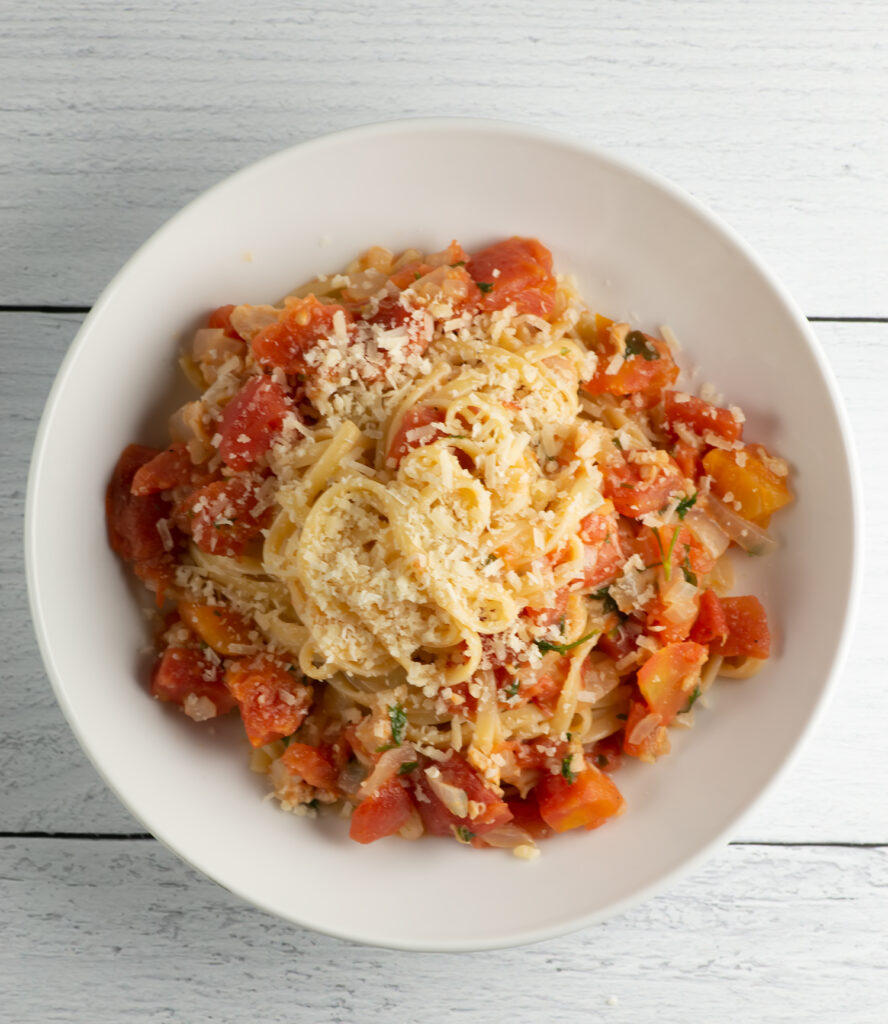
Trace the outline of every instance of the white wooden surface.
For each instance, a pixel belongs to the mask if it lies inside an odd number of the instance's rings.
[[[0,737],[0,1022],[359,1021],[719,1022],[724,1021],[883,1022],[888,1020],[888,772],[883,608],[888,604],[888,459],[884,395],[888,372],[888,143],[888,6],[882,0],[670,2],[470,2],[368,5],[346,0],[324,3],[12,3],[0,0],[0,543],[0,643],[4,700]],[[25,476],[36,424],[55,370],[87,307],[130,252],[180,205],[232,170],[295,141],[356,123],[429,113],[492,116],[554,127],[597,142],[668,176],[727,218],[775,268],[815,324],[846,398],[865,471],[868,544],[867,573],[853,650],[831,711],[790,774],[718,857],[673,890],[605,926],[529,949],[467,956],[406,955],[358,948],[292,928],[249,908],[192,872],[142,832],[88,766],[56,707],[36,651],[25,604],[20,532]]]

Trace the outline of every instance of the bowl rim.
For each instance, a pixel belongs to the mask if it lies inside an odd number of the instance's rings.
[[[847,656],[860,597],[864,539],[862,487],[853,434],[842,396],[819,340],[795,300],[765,262],[735,230],[699,200],[654,172],[579,138],[560,132],[506,120],[459,116],[407,117],[366,123],[307,139],[246,165],[198,194],[157,228],[127,259],[103,290],[78,329],[59,366],[42,412],[32,450],[27,480],[24,520],[24,544],[28,601],[41,658],[55,696],[84,754],[127,811],[180,860],[249,904],[288,922],[338,939],[383,948],[422,952],[473,952],[526,945],[572,933],[629,910],[693,872],[726,842],[790,772],[822,719],[837,688],[839,675]],[[824,672],[824,684],[795,743],[788,747],[777,770],[722,830],[689,857],[624,898],[592,912],[572,917],[556,924],[526,929],[506,939],[425,941],[396,941],[380,938],[359,929],[349,930],[306,921],[241,890],[181,850],[162,830],[150,827],[96,760],[85,739],[76,710],[64,688],[43,617],[37,567],[36,500],[48,452],[47,444],[59,400],[78,357],[93,327],[133,271],[134,264],[147,252],[163,244],[167,235],[195,208],[212,201],[217,193],[260,169],[289,161],[297,150],[301,154],[337,145],[344,140],[359,140],[411,133],[418,130],[437,133],[458,132],[500,136],[554,146],[591,158],[660,191],[722,237],[751,264],[775,295],[806,342],[820,372],[835,413],[848,476],[853,532],[851,543],[852,557],[839,639]]]

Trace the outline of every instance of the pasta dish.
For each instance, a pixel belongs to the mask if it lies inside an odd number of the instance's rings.
[[[371,248],[340,273],[310,281],[276,305],[221,306],[196,333],[180,363],[199,395],[172,416],[167,450],[129,444],[115,467],[106,497],[110,544],[156,597],[158,622],[151,694],[201,723],[237,711],[252,749],[251,759],[284,809],[311,817],[326,806],[350,820],[350,836],[359,842],[431,834],[535,857],[539,838],[578,827],[596,828],[625,809],[613,775],[625,756],[652,763],[670,750],[669,727],[692,724],[696,703],[718,675],[748,677],[771,653],[767,615],[756,596],[732,596],[731,547],[766,555],[774,546],[766,531],[771,514],[791,500],[786,462],[743,436],[744,415],[707,387],[698,395],[678,389],[677,341],[666,327],[656,337],[589,311],[571,279],[554,275],[551,253],[536,239],[512,237],[470,255],[456,242],[435,254]]]

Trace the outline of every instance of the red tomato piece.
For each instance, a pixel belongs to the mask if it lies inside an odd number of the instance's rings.
[[[658,715],[663,725],[668,725],[687,704],[700,678],[700,672],[708,657],[707,646],[688,641],[668,644],[655,653],[639,670],[637,678],[638,687],[650,710]]]
[[[337,789],[338,772],[329,758],[320,748],[303,743],[291,742],[281,759],[288,769],[300,775],[306,783],[316,788],[332,791]]]
[[[464,791],[469,801],[478,805],[475,816],[460,817],[450,812],[434,792],[424,771],[415,772],[415,784],[423,796],[417,798],[417,807],[427,831],[434,835],[453,835],[454,829],[462,826],[475,835],[481,835],[511,820],[511,812],[503,799],[487,787],[479,776],[464,758],[454,752],[447,761],[432,764],[431,768],[440,771],[440,781]]]
[[[168,647],[154,665],[151,681],[151,693],[156,699],[183,707],[188,697],[209,699],[216,708],[216,715],[225,714],[233,708],[235,702],[225,685],[221,666],[213,662],[200,650],[182,647]]]
[[[304,298],[291,301],[281,319],[265,327],[254,336],[252,343],[252,351],[259,364],[267,368],[279,367],[287,373],[297,374],[306,372],[305,353],[313,347],[319,339],[330,337],[334,332],[334,318],[337,312],[342,312],[348,329],[352,322],[351,314],[341,305],[321,303],[313,294]]]
[[[659,594],[646,609],[646,619],[645,628],[647,633],[653,636],[661,643],[667,645],[686,640],[697,617],[698,607],[698,601],[689,602],[679,616],[675,608],[667,604]]]
[[[536,239],[514,236],[488,247],[472,256],[468,263],[468,272],[481,289],[480,308],[489,311],[503,309],[510,304],[515,304],[518,312],[547,317],[553,311],[556,282],[552,270],[552,253]]]
[[[621,767],[623,758],[622,739],[620,732],[595,742],[589,759],[599,768],[610,773],[616,771]]]
[[[655,529],[644,526],[640,529],[635,542],[635,549],[642,557],[646,565],[668,565],[670,575],[681,572],[684,567],[696,574],[704,574],[710,572],[716,562],[691,531],[683,524],[672,524]]]
[[[446,432],[443,426],[444,415],[443,411],[432,406],[418,405],[412,407],[406,411],[388,449],[388,459],[394,459],[397,463],[410,451],[416,448],[429,443]],[[413,431],[434,424],[441,424],[440,429],[430,431],[421,438],[413,439],[408,439],[408,435]]]
[[[643,699],[633,698],[630,702],[628,715],[623,736],[623,752],[648,763],[654,763],[658,757],[667,754],[670,749],[666,728],[662,725],[660,717],[650,709]],[[643,724],[640,735],[636,734],[636,729]]]
[[[695,482],[703,472],[701,453],[700,449],[696,448],[682,440],[677,440],[673,452],[673,457],[684,475]]]
[[[197,486],[209,483],[213,476],[205,467],[193,464],[186,445],[182,443],[174,443],[170,447],[156,455],[136,472],[131,487],[131,494],[144,496],[186,485]]]
[[[596,648],[615,661],[619,661],[631,652],[635,651],[638,637],[642,634],[641,624],[633,617],[620,623],[606,633],[602,634],[599,638]]]
[[[231,477],[214,482],[196,490],[177,506],[175,514],[177,524],[185,531],[190,533],[198,547],[209,553],[235,557],[243,553],[246,544],[270,523],[273,513],[271,507],[257,514],[253,511],[257,505],[256,486],[252,480],[241,477]]]
[[[207,321],[207,327],[218,329],[222,329],[227,336],[236,339],[241,337],[231,324],[231,314],[236,307],[231,304],[218,307],[210,314]]]
[[[621,814],[625,808],[625,801],[613,781],[596,767],[589,765],[571,782],[561,774],[555,775],[548,773],[543,776],[535,789],[539,803],[540,814],[544,822],[558,833],[580,827],[591,829],[599,827],[612,817]]]
[[[284,419],[293,407],[284,389],[276,382],[265,376],[252,377],[226,406],[221,417],[218,429],[222,439],[219,445],[219,451],[225,464],[237,471],[249,470],[260,457],[268,451],[281,431]]]
[[[526,799],[522,799],[515,797],[509,798],[506,802],[513,817],[513,823],[524,830],[534,839],[542,839],[550,837],[554,830],[542,819],[535,789],[531,790]]]
[[[701,595],[698,615],[690,633],[690,637],[694,642],[702,644],[710,644],[714,641],[722,642],[728,638],[728,622],[720,598],[711,590],[706,590]]]
[[[673,429],[675,423],[683,423],[696,432],[702,440],[709,431],[727,442],[735,442],[742,437],[742,423],[736,419],[730,410],[718,407],[702,400],[684,393],[667,390],[663,396],[664,411],[668,425]]]
[[[279,661],[266,653],[251,658],[230,662],[225,675],[225,684],[238,703],[248,739],[255,748],[290,735],[298,729],[307,714],[312,698],[311,688],[295,678]]]
[[[158,455],[157,450],[139,445],[130,445],[125,448],[116,465],[106,492],[106,518],[110,544],[115,553],[132,565],[139,578],[157,592],[159,602],[165,588],[171,581],[173,570],[172,554],[166,551],[158,526],[160,520],[168,518],[171,506],[157,494],[137,495],[132,493],[132,484],[138,471]]]
[[[525,608],[522,613],[527,618],[538,626],[549,626],[559,622],[564,616],[568,599],[571,591],[569,587],[565,587],[556,593],[554,604],[547,608]]]
[[[593,513],[581,521],[579,534],[585,542],[585,570],[582,579],[582,590],[588,591],[598,588],[606,581],[611,579],[617,575],[625,560],[620,541],[619,530],[615,516],[604,516]]]
[[[726,641],[712,644],[712,654],[727,657],[749,656],[764,659],[769,657],[771,640],[766,611],[757,597],[753,596],[722,597],[721,604],[727,624],[728,634]]]
[[[396,833],[408,822],[412,814],[412,805],[410,796],[396,777],[391,777],[374,794],[361,802],[355,809],[351,819],[349,834],[350,838],[362,844],[366,844]]]
[[[598,364],[594,376],[582,384],[583,389],[590,394],[632,395],[644,392],[657,393],[675,382],[679,373],[668,345],[663,341],[637,331],[627,331],[627,325],[621,324],[604,327],[608,322],[602,318],[599,327]],[[626,333],[626,348],[621,352],[612,335],[616,329]],[[613,357],[619,353],[624,356],[616,372],[608,373]]]
[[[657,474],[649,478],[642,476],[642,469],[649,471],[651,467],[644,467],[621,458],[602,467],[604,495],[610,499],[619,513],[630,518],[636,518],[664,507],[672,494],[682,490],[684,476],[672,458],[665,467],[657,467]]]

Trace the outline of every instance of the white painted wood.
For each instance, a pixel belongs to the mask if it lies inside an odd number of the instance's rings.
[[[884,757],[886,700],[883,614],[888,600],[888,455],[884,442],[884,383],[888,378],[888,324],[823,324],[816,325],[847,401],[864,465],[868,550],[866,578],[854,645],[837,697],[797,765],[767,801],[743,826],[737,837],[748,840],[888,842],[888,802],[878,795],[888,792],[888,759]],[[75,315],[0,314],[0,435],[7,439],[9,456],[0,467],[0,610],[0,649],[4,650],[6,679],[4,713],[0,720],[0,776],[6,781],[0,796],[0,831],[29,830],[130,833],[141,829],[108,791],[85,760],[55,704],[38,655],[28,619],[20,546],[24,483],[33,435],[55,369],[81,318]]]
[[[0,892],[4,909],[0,932],[0,991],[15,1024],[83,1021],[92,1024],[261,1021],[455,1024],[465,1021],[565,1024],[748,1024],[752,1022],[807,1024],[883,1024],[888,993],[884,940],[888,919],[888,849],[731,847],[671,891],[614,920],[569,937],[521,949],[469,955],[404,953],[359,947],[300,930],[253,909],[194,873],[156,842],[17,840],[0,843]]]
[[[89,304],[128,255],[183,203],[238,167],[295,142],[350,125],[406,116],[445,115],[497,117],[554,128],[587,139],[663,174],[713,207],[762,252],[809,315],[888,315],[888,247],[884,243],[888,149],[883,123],[888,86],[888,6],[881,0],[821,0],[815,6],[786,0],[675,0],[565,0],[557,4],[507,0],[460,0],[439,4],[269,0],[259,8],[232,0],[184,5],[174,0],[126,4],[58,0],[40,4],[5,4],[0,36],[2,191],[0,202],[0,303]]]

